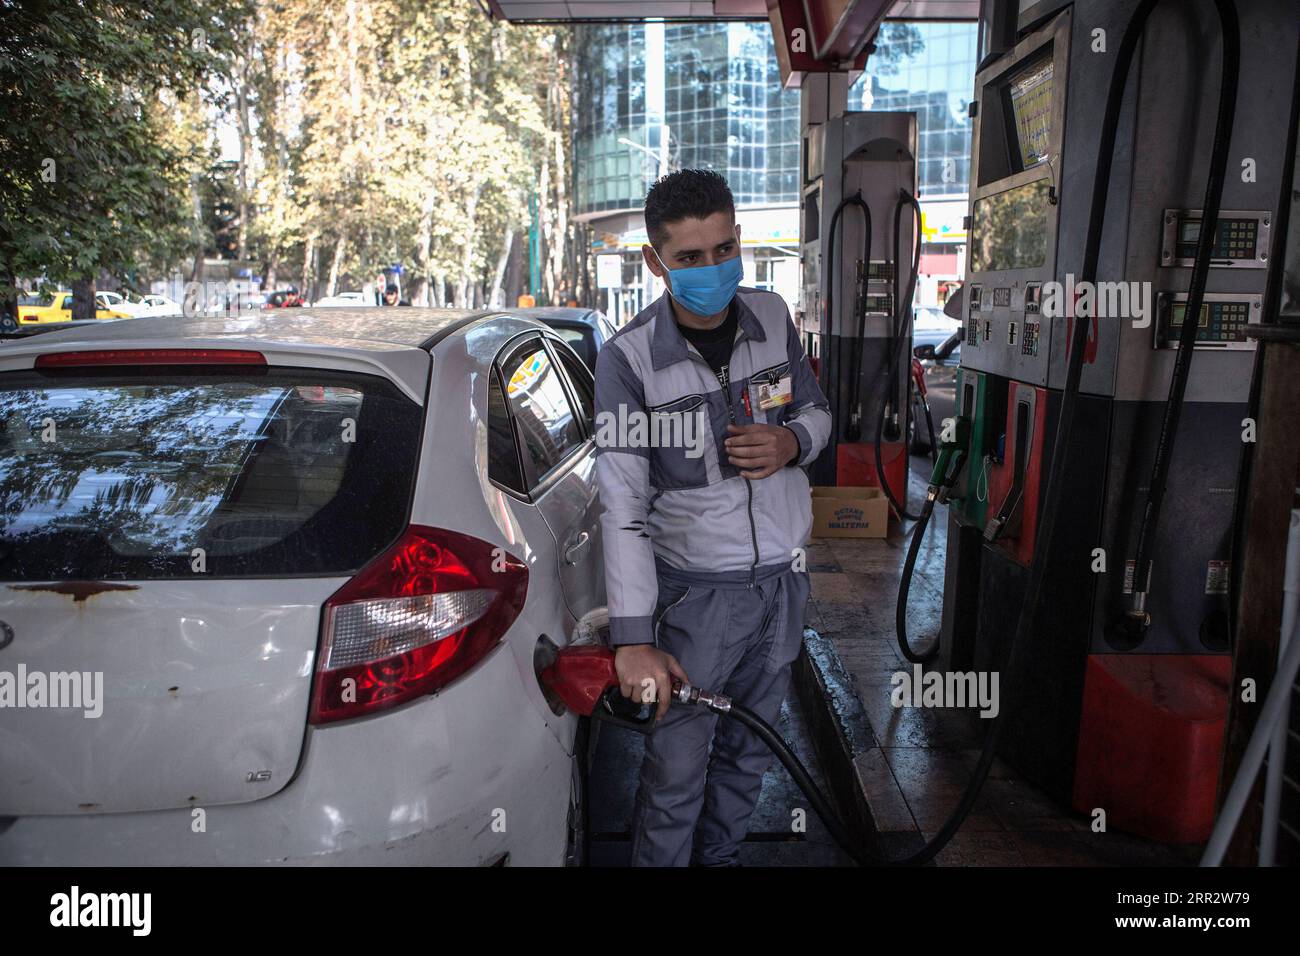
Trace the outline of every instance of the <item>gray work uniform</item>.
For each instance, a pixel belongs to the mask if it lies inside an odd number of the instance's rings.
[[[808,590],[807,574],[793,569],[812,528],[809,483],[803,470],[824,448],[831,426],[827,402],[811,371],[783,300],[773,293],[743,288],[737,292],[738,329],[725,390],[705,360],[680,334],[666,294],[642,312],[602,348],[596,370],[597,476],[602,502],[602,530],[613,645],[652,643],[676,657],[694,684],[729,696],[774,723],[799,649]],[[673,707],[648,738],[634,818],[633,863],[646,865],[723,864],[734,862],[771,756],[749,730],[697,708]],[[725,456],[728,423],[785,425],[798,437],[798,461],[761,480],[745,480]],[[702,428],[692,444],[655,445],[614,424],[639,415],[695,415]],[[790,402],[763,410],[759,397],[788,379]]]

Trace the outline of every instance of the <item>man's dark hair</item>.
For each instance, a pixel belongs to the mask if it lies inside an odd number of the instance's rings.
[[[389,295],[387,294],[395,295],[399,294],[399,288],[394,284],[388,284],[384,290],[384,294]]]
[[[725,178],[715,171],[704,169],[683,169],[662,177],[652,185],[646,196],[644,214],[648,236],[652,245],[658,249],[668,237],[665,225],[691,218],[702,219],[719,212],[730,213],[734,220],[735,210],[734,199]]]

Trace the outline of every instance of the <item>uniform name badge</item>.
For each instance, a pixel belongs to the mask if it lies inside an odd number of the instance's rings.
[[[770,383],[759,383],[758,390],[759,407],[764,410],[769,410],[792,402],[792,380],[789,375]]]

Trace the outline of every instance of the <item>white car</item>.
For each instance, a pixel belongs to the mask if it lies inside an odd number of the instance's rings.
[[[116,292],[106,291],[96,291],[95,296],[97,304],[101,308],[124,313],[132,317],[138,317],[146,313],[144,307],[139,299],[130,299]]]
[[[339,310],[189,319],[150,318],[54,332],[4,348],[0,361],[0,700],[8,673],[10,698],[0,714],[0,865],[339,864],[559,864],[579,857],[582,798],[579,719],[545,694],[536,675],[584,616],[603,613],[604,593],[591,416],[593,382],[579,356],[540,323],[495,313],[409,308],[362,315]]]
[[[313,307],[349,307],[353,308],[375,306],[376,304],[373,298],[362,292],[345,292],[332,296],[324,297],[313,304]]]
[[[179,316],[183,314],[182,306],[174,300],[164,295],[150,294],[142,297],[138,317],[155,316]]]

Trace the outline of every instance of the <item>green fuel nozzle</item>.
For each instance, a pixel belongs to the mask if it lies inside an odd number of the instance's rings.
[[[956,416],[944,421],[940,436],[939,449],[929,482],[928,497],[943,503],[947,501],[950,490],[960,475],[965,463],[970,443],[970,419],[964,416]]]

